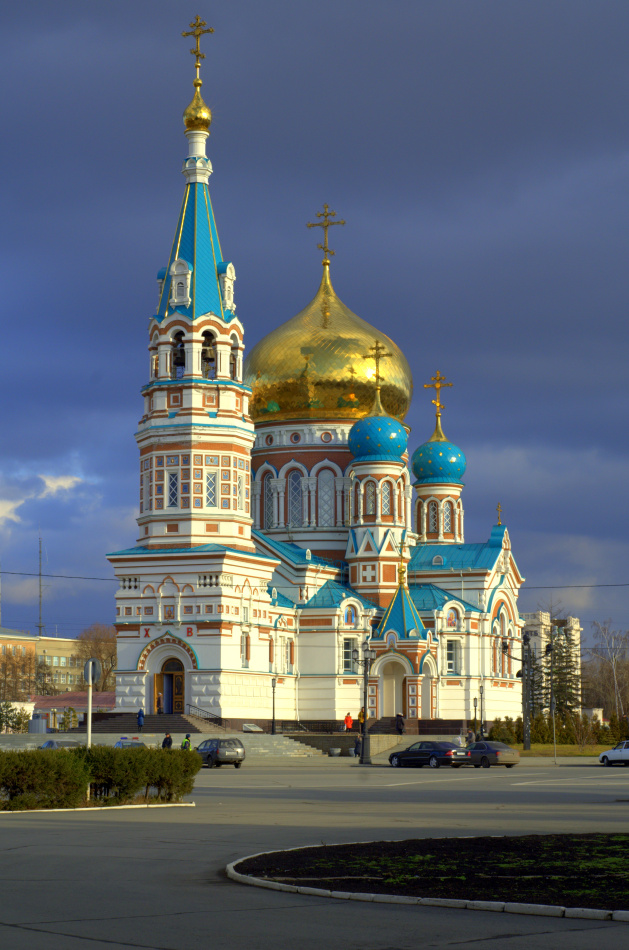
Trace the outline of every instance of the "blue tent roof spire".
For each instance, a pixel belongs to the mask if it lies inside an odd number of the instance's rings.
[[[200,97],[197,58],[197,77],[195,81],[195,97],[184,112],[185,134],[189,143],[188,155],[183,165],[182,173],[186,179],[186,186],[167,266],[159,271],[160,294],[156,317],[161,322],[167,315],[176,311],[193,320],[202,315],[211,312],[228,322],[234,317],[233,288],[235,273],[232,264],[223,259],[208,187],[212,166],[206,154],[206,141],[209,135],[211,112]]]

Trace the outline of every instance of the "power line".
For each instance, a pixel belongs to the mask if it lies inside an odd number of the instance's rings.
[[[585,589],[602,588],[629,587],[629,582],[622,583],[594,584],[552,585],[534,586],[524,585],[520,590],[524,593],[531,590]],[[71,579],[97,581],[112,582],[117,582],[118,578],[108,578],[92,576],[49,574],[42,574],[43,577],[62,579]],[[17,572],[1,570],[0,574],[10,576],[19,576],[40,577],[39,573]],[[293,590],[295,586],[287,585],[271,584],[276,590]],[[457,575],[448,574],[449,578]],[[312,586],[308,584],[305,586]]]

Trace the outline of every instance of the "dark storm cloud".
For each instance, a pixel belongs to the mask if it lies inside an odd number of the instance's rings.
[[[333,283],[347,306],[404,344],[416,381],[410,449],[432,433],[431,404],[421,385],[438,368],[454,380],[444,419],[445,432],[469,454],[465,499],[467,540],[485,539],[501,500],[519,564],[531,585],[629,581],[625,485],[629,468],[626,439],[629,159],[627,114],[629,10],[625,2],[409,2],[252,0],[198,9],[217,32],[207,39],[203,92],[215,115],[209,149],[215,172],[210,183],[224,253],[236,263],[238,312],[246,326],[248,346],[306,305],[318,285],[320,256],[304,224],[326,200],[349,222],[334,234]],[[5,5],[0,15],[4,44],[0,75],[4,92],[2,168],[3,484],[6,505],[29,494],[41,474],[82,478],[66,495],[39,500],[31,495],[2,522],[2,567],[29,571],[35,562],[38,519],[46,524],[50,566],[59,572],[107,575],[103,552],[133,543],[138,465],[133,435],[141,410],[139,391],[147,372],[145,329],[155,303],[155,273],[166,261],[183,189],[181,112],[191,96],[192,62],[180,34],[198,8],[170,2],[73,3]],[[110,588],[50,587],[49,619],[78,624],[112,616]],[[589,619],[609,615],[629,626],[623,590],[562,594],[563,606]],[[5,598],[4,622],[34,619],[32,589],[19,588]],[[523,592],[522,609],[534,609],[541,594]]]

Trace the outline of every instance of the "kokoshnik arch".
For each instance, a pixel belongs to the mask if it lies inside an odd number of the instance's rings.
[[[304,309],[261,340],[243,361],[246,320],[236,315],[234,266],[221,249],[208,186],[213,167],[205,152],[212,116],[202,97],[200,37],[212,31],[198,16],[184,35],[196,38],[194,96],[183,115],[188,152],[183,165],[184,195],[167,263],[158,273],[158,303],[149,325],[149,379],[143,390],[144,410],[136,435],[140,454],[138,535],[135,546],[108,555],[120,584],[115,600],[118,653],[116,709],[155,711],[158,692],[163,694],[166,713],[196,707],[237,722],[271,720],[272,678],[276,679],[276,715],[284,720],[338,719],[362,706],[361,684],[353,652],[367,637],[378,655],[370,671],[367,714],[375,720],[401,713],[412,723],[435,719],[470,720],[482,684],[486,719],[519,713],[522,686],[513,657],[520,655],[523,621],[516,606],[522,579],[500,516],[484,542],[465,542],[462,496],[465,455],[443,434],[441,388],[452,385],[438,371],[424,387],[435,389],[436,425],[432,436],[408,456],[405,420],[412,396],[412,371],[396,342],[352,312],[336,295],[330,277],[329,227],[344,224],[327,205],[308,226],[322,228],[323,273],[316,295]]]

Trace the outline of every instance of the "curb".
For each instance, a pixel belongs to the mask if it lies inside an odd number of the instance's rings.
[[[426,897],[428,898],[354,892],[332,891],[320,888],[292,885],[242,874],[236,870],[236,865],[253,858],[311,847],[321,847],[317,844],[251,854],[240,858],[226,866],[227,877],[236,882],[251,886],[310,896],[375,903],[422,906],[427,906],[539,916],[545,916],[612,921],[629,923],[629,910],[609,910],[582,908],[567,908],[562,906],[525,903]],[[362,844],[374,842],[353,842]]]
[[[133,804],[104,806],[98,806],[74,808],[29,809],[19,810],[0,810],[0,816],[7,815],[25,815],[37,813],[65,813],[69,812],[90,813],[97,811],[107,811],[131,809],[148,809],[178,807],[196,807],[196,803],[192,802],[179,802],[179,803]]]

